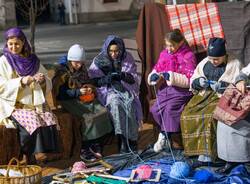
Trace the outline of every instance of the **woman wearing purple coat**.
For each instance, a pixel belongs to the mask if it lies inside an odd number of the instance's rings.
[[[103,45],[102,50],[94,59],[89,69],[89,76],[96,79],[97,85],[98,86],[97,91],[98,97],[101,103],[106,106],[109,110],[114,127],[115,133],[118,137],[120,148],[119,146],[120,153],[128,152],[137,150],[138,129],[142,120],[142,110],[141,105],[139,99],[139,77],[136,71],[136,65],[134,60],[131,54],[126,51],[123,40],[115,35],[108,36]]]

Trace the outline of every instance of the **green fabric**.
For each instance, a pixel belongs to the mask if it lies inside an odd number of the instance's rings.
[[[217,154],[216,147],[216,132],[217,120],[213,119],[212,114],[216,106],[219,99],[216,93],[208,90],[204,96],[197,95],[193,96],[187,105],[182,113],[181,120],[181,129],[183,141],[185,155],[190,156],[199,155],[203,154],[211,156],[213,158],[215,158]],[[204,119],[203,117],[204,112]]]
[[[89,182],[93,182],[97,184],[126,184],[127,182],[123,180],[118,180],[106,178],[101,177],[97,176],[93,176],[93,175],[88,177],[85,179]]]
[[[81,122],[81,126],[82,140],[83,141],[93,140],[99,138],[112,131],[112,126],[111,121],[109,117],[109,114],[106,108],[104,107],[96,100],[94,102],[88,103],[84,103],[78,100],[74,99],[73,100],[69,100],[61,101],[60,102],[63,108],[67,110],[67,111],[75,116],[77,116]]]

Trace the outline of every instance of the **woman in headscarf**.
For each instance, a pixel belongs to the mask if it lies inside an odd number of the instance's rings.
[[[139,99],[139,79],[136,70],[136,65],[134,60],[131,54],[126,51],[123,40],[115,35],[108,36],[103,45],[102,50],[94,59],[89,69],[89,73],[91,78],[95,78],[99,87],[97,90],[98,97],[100,101],[103,105],[107,106],[110,112],[115,131],[115,133],[118,137],[120,148],[119,147],[120,153],[128,152],[137,150],[138,129],[142,121],[142,110],[141,105]]]
[[[60,103],[64,109],[65,109],[70,113],[78,118],[81,123],[81,129],[82,141],[81,158],[84,160],[94,160],[101,157],[102,149],[102,138],[109,133],[112,132],[112,126],[107,109],[100,104],[96,98],[95,89],[95,81],[90,79],[84,62],[86,62],[86,57],[84,48],[80,44],[76,44],[71,46],[68,52],[66,62],[61,64],[56,73],[53,79],[53,93],[56,98]]]
[[[18,128],[23,159],[29,162],[32,156],[36,153],[57,152],[58,148],[57,120],[53,113],[50,110],[45,99],[46,93],[51,90],[51,82],[47,75],[45,68],[41,65],[39,60],[35,54],[31,53],[31,48],[22,30],[18,28],[11,28],[5,32],[5,37],[6,43],[3,49],[3,54],[0,58],[0,107],[1,111],[0,116],[0,123],[3,124],[7,127],[11,127],[14,125]]]

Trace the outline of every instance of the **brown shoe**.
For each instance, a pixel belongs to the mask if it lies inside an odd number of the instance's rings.
[[[171,145],[173,149],[183,150],[184,149],[182,141],[181,133],[171,133],[171,144],[173,145]]]

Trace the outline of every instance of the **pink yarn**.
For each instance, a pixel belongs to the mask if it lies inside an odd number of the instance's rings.
[[[87,169],[86,164],[82,161],[78,161],[80,162],[75,162],[73,165],[73,167],[71,171],[73,173],[81,171],[85,169]]]
[[[150,177],[152,173],[153,170],[151,166],[149,165],[142,165],[138,167],[135,172],[138,174],[138,178],[142,180],[146,180],[151,178]]]

